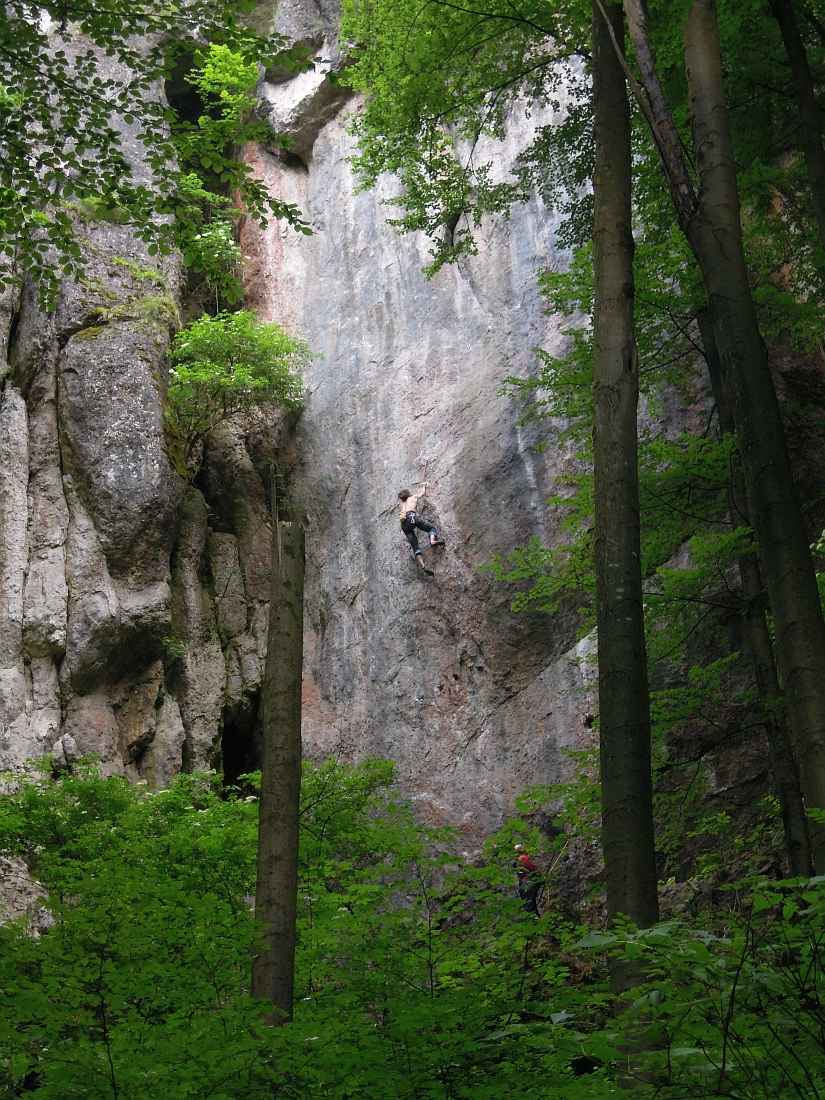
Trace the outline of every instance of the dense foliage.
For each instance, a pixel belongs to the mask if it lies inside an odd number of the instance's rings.
[[[449,832],[422,829],[394,790],[392,765],[372,760],[353,768],[329,762],[304,774],[301,809],[299,936],[295,1022],[281,1029],[269,1028],[247,990],[257,930],[249,896],[254,887],[257,802],[253,796],[219,795],[213,775],[180,776],[169,790],[152,793],[82,765],[58,778],[17,779],[0,801],[0,847],[24,859],[43,886],[49,927],[34,937],[24,921],[0,926],[0,1094],[66,1098],[293,1098],[480,1100],[517,1094],[542,1100],[582,1100],[616,1095],[621,1077],[639,1077],[643,1096],[810,1097],[825,1096],[825,1052],[820,991],[825,972],[825,890],[822,883],[741,885],[731,910],[692,926],[671,923],[641,934],[631,929],[588,933],[547,910],[538,920],[523,911],[513,889],[512,842],[522,840],[537,854],[541,838],[519,818],[488,842],[483,859],[472,862],[446,853]],[[645,984],[633,992],[621,1017],[612,1022],[600,954],[609,949],[644,960]]]
[[[173,217],[174,240],[189,271],[202,277],[201,287],[189,286],[189,296],[193,298],[199,289],[203,304],[211,307],[210,292],[214,299],[214,309],[217,313],[223,304],[231,307],[243,297],[239,274],[243,256],[235,238],[235,227],[240,216],[239,199],[245,212],[265,226],[267,214],[283,217],[303,233],[311,232],[295,208],[275,201],[238,155],[244,144],[252,141],[288,144],[254,116],[255,91],[258,83],[260,53],[247,53],[213,41],[205,51],[196,53],[192,66],[183,79],[197,95],[202,110],[194,122],[176,115],[170,127],[178,166],[177,187],[167,206]],[[281,64],[301,64],[287,52],[280,57]]]
[[[156,798],[143,798],[122,780],[99,781],[93,768],[53,785],[48,780],[22,781],[15,795],[2,799],[2,845],[11,852],[25,856],[48,889],[52,928],[38,940],[12,925],[2,929],[4,1093],[13,1096],[21,1082],[53,1097],[230,1095],[229,1084],[255,1060],[254,1007],[242,989],[255,932],[243,901],[254,866],[254,818],[244,803],[216,801],[204,780],[187,778]]]
[[[825,1071],[822,994],[825,958],[825,889],[820,878],[809,883],[763,883],[747,896],[743,908],[725,914],[716,929],[664,925],[643,933],[626,930],[588,935],[580,944],[606,946],[642,966],[645,982],[630,1008],[619,1021],[616,1034],[597,1037],[589,1049],[611,1062],[621,1050],[629,1076],[646,1085],[654,1096],[667,1097],[811,1100],[825,1096]]]
[[[479,870],[441,853],[448,835],[421,829],[392,790],[392,765],[371,761],[352,770],[331,762],[307,773],[303,784],[299,947],[295,1022],[286,1029],[267,1029],[247,991],[256,931],[248,895],[254,887],[256,799],[218,796],[209,776],[181,776],[169,790],[151,794],[117,779],[99,779],[93,766],[59,779],[15,780],[16,790],[0,798],[0,847],[25,859],[48,891],[52,926],[35,939],[22,924],[2,927],[0,1035],[4,1096],[16,1095],[20,1087],[44,1097],[262,1097],[271,1095],[333,1097],[496,1096],[517,1088],[527,1096],[547,1096],[546,1084],[572,1080],[566,1067],[575,1039],[556,1053],[548,1038],[561,1029],[576,993],[561,991],[567,968],[541,944],[556,922],[525,920],[511,886],[510,843]],[[586,1013],[597,1019],[601,997],[597,993]],[[523,1019],[541,1039],[525,1039]]]

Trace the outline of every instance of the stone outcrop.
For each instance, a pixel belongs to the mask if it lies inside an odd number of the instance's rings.
[[[275,28],[291,45],[304,49],[314,62],[307,71],[295,74],[276,64],[266,70],[258,90],[257,114],[267,122],[280,143],[277,154],[287,163],[307,166],[312,160],[314,143],[326,124],[334,118],[351,93],[327,79],[330,73],[338,73],[346,64],[346,56],[338,45],[338,27],[340,16],[340,3],[336,0],[322,0],[310,3],[305,0],[283,0],[277,7]]]
[[[51,749],[63,731],[82,751],[98,751],[107,766],[122,768],[128,760],[129,735],[120,733],[113,711],[149,666],[160,661],[170,611],[169,558],[184,486],[165,454],[162,406],[166,351],[175,305],[163,284],[175,275],[147,265],[149,259],[124,228],[104,224],[84,227],[91,256],[82,282],[65,286],[54,314],[43,314],[30,287],[24,293],[3,401],[5,416],[15,416],[16,453],[4,468],[18,488],[3,493],[0,530],[14,533],[16,582],[4,574],[0,614],[16,624],[3,630],[2,676],[22,685],[13,709],[5,708],[3,765],[17,767]]]
[[[55,923],[52,914],[43,904],[47,896],[47,891],[37,882],[32,880],[24,861],[19,858],[0,855],[0,925],[12,921],[24,920],[30,934],[36,938]]]
[[[576,640],[575,615],[515,615],[508,609],[513,593],[479,568],[537,537],[546,545],[558,538],[554,516],[544,507],[557,475],[571,468],[576,458],[558,444],[558,424],[519,425],[520,406],[499,392],[508,375],[527,376],[537,369],[534,348],[561,349],[560,320],[547,314],[536,288],[536,272],[561,262],[555,241],[556,217],[536,199],[516,208],[509,223],[486,217],[479,236],[479,254],[425,279],[429,242],[420,235],[401,237],[385,221],[392,184],[360,195],[349,164],[348,115],[359,106],[350,100],[319,130],[308,123],[304,166],[262,147],[247,150],[248,161],[274,194],[299,206],[314,230],[309,239],[274,224],[264,232],[248,223],[243,235],[248,299],[262,315],[304,335],[319,356],[306,375],[310,393],[297,433],[298,484],[308,523],[304,716],[305,751],[311,758],[385,756],[397,762],[400,779],[426,821],[456,825],[470,850],[505,819],[524,785],[559,780],[570,772],[565,749],[585,747],[592,737],[584,718],[593,709],[592,672]],[[426,467],[429,492],[424,513],[436,523],[448,546],[425,554],[437,572],[429,581],[414,565],[397,521],[395,491],[418,483]],[[513,111],[506,142],[495,153],[502,174],[533,131],[523,112]],[[287,86],[263,80],[262,115],[275,122],[270,105],[300,98],[300,77]],[[315,85],[305,80],[304,103],[308,119],[318,98]]]
[[[571,769],[564,750],[589,745],[593,671],[570,608],[551,616],[510,612],[512,593],[479,567],[538,536],[546,545],[559,537],[545,502],[556,476],[574,465],[552,421],[519,426],[520,407],[499,392],[506,377],[536,370],[535,346],[556,350],[563,346],[560,320],[546,314],[535,284],[538,270],[559,263],[555,216],[536,199],[515,208],[511,221],[484,219],[477,255],[427,280],[428,241],[419,236],[399,237],[385,219],[393,184],[359,195],[349,164],[348,116],[359,105],[325,78],[345,61],[335,48],[335,11],[295,2],[280,8],[281,29],[319,54],[316,70],[296,76],[269,69],[261,82],[261,115],[292,138],[290,149],[250,147],[247,160],[276,196],[299,205],[314,231],[309,238],[278,224],[243,229],[248,305],[306,338],[318,356],[307,372],[308,400],[295,435],[277,454],[308,527],[304,742],[309,758],[389,756],[424,820],[456,825],[468,852],[504,820],[524,785],[559,780]],[[161,786],[183,767],[222,766],[231,780],[257,764],[258,705],[265,652],[270,573],[269,476],[279,439],[271,424],[236,424],[211,434],[195,484],[180,478],[166,454],[166,354],[179,302],[179,272],[174,263],[158,264],[121,224],[86,221],[87,266],[80,282],[66,284],[53,314],[42,314],[31,289],[0,303],[0,324],[12,350],[0,403],[0,768],[17,768],[48,751],[62,768],[89,752],[98,753],[104,771]],[[437,570],[432,581],[417,571],[396,520],[396,490],[419,481],[425,468],[430,487],[425,513],[438,524],[447,547],[427,554]],[[493,152],[502,175],[540,120],[514,110],[506,141]]]
[[[42,313],[30,286],[10,316],[16,333],[0,405],[0,768],[20,769],[49,751],[60,768],[91,752],[100,756],[103,772],[144,779],[153,787],[167,784],[182,767],[220,766],[224,708],[242,712],[250,728],[254,724],[267,617],[268,510],[261,480],[231,428],[210,439],[203,473],[216,495],[238,503],[223,508],[210,536],[205,498],[174,471],[167,452],[164,410],[167,375],[166,353],[177,319],[179,271],[174,263],[159,266],[125,228],[102,221],[79,224],[89,258],[81,282],[66,284],[53,314]]]

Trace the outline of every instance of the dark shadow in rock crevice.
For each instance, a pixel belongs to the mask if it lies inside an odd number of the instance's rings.
[[[260,693],[256,693],[249,701],[250,706],[226,708],[223,717],[223,730],[221,740],[221,761],[224,788],[238,786],[239,776],[261,769],[262,749],[259,718],[260,704]],[[242,795],[252,793],[252,789],[241,783]]]

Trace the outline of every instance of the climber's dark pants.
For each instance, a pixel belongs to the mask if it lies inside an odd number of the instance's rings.
[[[518,893],[524,909],[528,913],[538,914],[537,902],[540,884],[529,879],[525,879],[518,883]]]
[[[407,517],[401,524],[402,529],[414,555],[415,556],[421,553],[420,548],[415,532],[416,528],[437,537],[436,527],[431,523],[416,513],[412,512],[408,512]]]

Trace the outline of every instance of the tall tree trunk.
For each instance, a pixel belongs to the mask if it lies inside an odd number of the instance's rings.
[[[623,72],[616,56],[600,3],[593,3],[593,92],[596,157],[594,180],[594,466],[602,824],[608,916],[612,921],[620,912],[644,928],[658,921],[657,880],[653,826],[649,702],[641,577],[637,442],[638,357],[634,333],[633,239],[631,225],[631,169],[630,114]],[[605,11],[616,33],[623,34],[622,7],[612,4]],[[630,976],[621,968],[611,973],[615,992],[627,986]]]
[[[812,868],[808,830],[796,761],[786,721],[784,699],[780,688],[771,639],[765,612],[763,586],[756,550],[741,556],[739,563],[740,580],[745,608],[745,620],[760,700],[765,714],[765,726],[775,787],[781,808],[786,852],[791,876],[810,876]],[[734,418],[712,327],[707,310],[701,310],[698,319],[722,435],[730,435],[735,433]],[[735,462],[731,472],[730,503],[731,522],[734,529],[750,527],[744,476],[739,462]]]
[[[790,65],[795,97],[802,128],[803,151],[808,173],[812,199],[822,255],[819,262],[820,271],[825,265],[825,151],[823,145],[820,112],[816,100],[805,46],[797,23],[792,0],[770,0],[771,7],[778,24]]]
[[[643,0],[624,0],[634,47],[649,100],[644,107],[662,162],[679,220],[702,272],[709,312],[732,405],[752,524],[756,535],[774,620],[777,658],[797,748],[805,805],[825,811],[825,628],[808,541],[794,485],[781,416],[751,296],[742,240],[737,182],[723,82],[714,0],[693,0],[684,23],[685,55],[699,193],[695,194],[655,66]],[[825,872],[825,826],[810,823],[812,855],[817,873]]]
[[[687,233],[702,268],[709,309],[733,410],[753,527],[756,532],[774,619],[778,657],[799,755],[803,789],[808,806],[825,809],[825,628],[806,531],[796,495],[780,411],[752,301],[742,241],[737,182],[724,89],[714,0],[694,0],[684,24],[685,59],[700,196],[699,210]],[[813,825],[811,838],[816,871],[825,871],[825,828]]]
[[[260,796],[256,902],[256,916],[265,927],[261,936],[266,947],[253,962],[252,996],[269,1000],[280,1010],[269,1017],[271,1024],[280,1025],[292,1019],[298,875],[298,840],[301,769],[301,705],[305,547],[303,527],[294,519],[282,522],[278,514],[276,493],[273,489],[273,554],[268,639],[263,697],[263,752]]]

